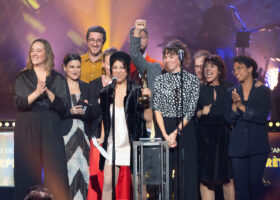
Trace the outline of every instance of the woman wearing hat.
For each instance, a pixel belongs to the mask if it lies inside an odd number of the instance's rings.
[[[144,109],[137,101],[141,94],[151,96],[151,91],[147,88],[142,91],[139,85],[133,83],[127,78],[130,71],[130,56],[124,52],[119,51],[112,54],[110,58],[110,69],[112,76],[117,78],[115,89],[115,150],[116,154],[115,161],[116,168],[115,166],[116,175],[115,180],[117,180],[120,166],[130,166],[132,162],[131,156],[131,152],[132,141],[146,136],[146,132],[145,123],[152,120],[152,112],[151,108]],[[110,158],[112,158],[112,148],[113,144],[112,137],[111,119],[113,107],[112,91],[111,84],[102,89],[100,96],[100,103],[102,110],[102,126],[101,141]],[[112,198],[112,160],[101,157],[100,160],[100,168],[104,170],[104,179],[102,199],[106,199],[107,200]]]
[[[270,93],[269,89],[263,85],[256,87],[254,78],[258,78],[257,69],[258,67],[256,62],[252,58],[245,56],[239,56],[234,58],[233,63],[233,73],[240,84],[234,88],[228,91],[227,111],[226,115],[228,122],[234,126],[234,127],[230,135],[229,148],[229,155],[231,159],[233,170],[236,195],[236,200],[262,199],[264,192],[264,186],[262,183],[262,178],[267,158],[270,151],[268,140],[268,131],[266,127],[266,122],[270,108]]]

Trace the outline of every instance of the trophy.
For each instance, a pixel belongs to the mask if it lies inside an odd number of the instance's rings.
[[[138,100],[141,105],[145,108],[149,108],[150,104],[150,97],[146,95],[144,95],[140,97],[139,98]],[[143,89],[148,87],[147,74],[147,69],[145,69],[142,77],[142,84],[143,82],[142,87]]]

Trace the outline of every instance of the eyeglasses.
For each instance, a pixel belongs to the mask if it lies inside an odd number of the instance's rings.
[[[103,41],[102,39],[98,39],[96,40],[93,38],[89,38],[88,40],[89,42],[101,44]]]

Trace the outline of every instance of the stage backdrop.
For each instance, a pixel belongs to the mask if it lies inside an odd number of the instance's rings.
[[[6,131],[0,130],[0,186],[2,186],[9,187],[14,186],[13,170],[14,168],[14,142],[13,138],[14,136],[13,131]]]

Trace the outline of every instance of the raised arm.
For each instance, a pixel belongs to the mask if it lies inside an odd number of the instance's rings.
[[[145,29],[146,27],[146,20],[143,20],[139,19],[135,21],[135,27],[133,35],[130,35],[130,53],[131,59],[134,64],[142,76],[146,68],[148,70],[148,74],[151,73],[157,74],[161,74],[162,69],[160,63],[151,63],[146,61],[141,52],[141,30]]]

